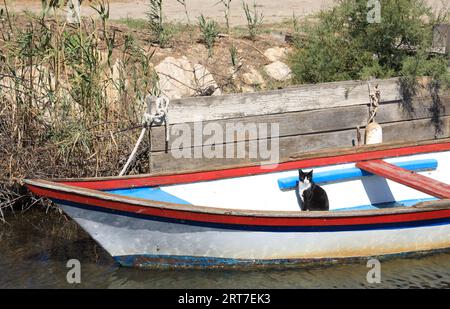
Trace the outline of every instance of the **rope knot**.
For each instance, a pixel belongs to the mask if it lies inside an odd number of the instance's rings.
[[[158,126],[159,125],[163,125],[165,122],[166,126],[168,122],[168,110],[170,101],[168,97],[164,96],[156,97],[150,95],[146,97],[147,111],[143,115],[142,123],[147,127],[154,125]],[[154,112],[152,106],[152,102],[154,102]]]

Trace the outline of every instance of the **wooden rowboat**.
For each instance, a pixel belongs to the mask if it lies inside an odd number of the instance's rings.
[[[24,182],[33,193],[49,198],[57,204],[99,243],[120,265],[144,267],[158,266],[169,267],[208,267],[283,264],[401,254],[450,248],[450,140],[415,143],[357,147],[317,153],[283,163],[272,169],[265,169],[260,166],[249,166],[183,174],[54,180],[29,179]],[[327,192],[330,202],[330,211],[307,212],[299,210],[294,188],[298,169],[314,169],[314,178]]]

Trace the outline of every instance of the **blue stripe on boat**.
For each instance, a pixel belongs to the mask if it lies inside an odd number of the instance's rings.
[[[313,179],[316,184],[325,183],[341,181],[366,176],[370,176],[374,174],[365,171],[355,167],[351,168],[341,169],[319,172],[313,174]],[[410,171],[416,171],[432,170],[436,169],[438,165],[438,161],[434,159],[425,159],[421,160],[416,160],[401,162],[393,163],[397,166]],[[280,190],[291,190],[295,188],[299,179],[298,176],[292,176],[290,177],[282,178],[278,179],[278,185]]]
[[[122,266],[129,267],[133,267],[137,266],[146,267],[156,266],[161,267],[215,267],[240,266],[271,265],[296,265],[300,263],[305,263],[319,261],[326,263],[334,263],[338,260],[350,260],[360,259],[360,257],[328,258],[314,258],[316,259],[306,258],[276,259],[250,259],[226,258],[207,256],[208,257],[200,256],[170,255],[142,254],[138,254],[134,255],[129,255],[113,256],[114,261]],[[426,253],[441,253],[449,252],[450,248],[442,248],[440,249],[436,249],[420,251],[413,251],[400,253],[386,254],[377,258],[402,257],[414,256],[416,255]]]
[[[108,193],[137,198],[140,198],[164,202],[183,204],[191,205],[190,203],[176,196],[166,192],[162,190],[158,187],[143,187],[139,188],[121,189],[103,191]]]
[[[399,207],[409,207],[421,202],[431,201],[435,200],[439,200],[438,199],[433,197],[431,198],[426,198],[414,199],[391,202],[378,203],[374,204],[365,205],[349,207],[342,208],[331,210],[334,211],[345,211],[366,210],[383,209]]]
[[[65,205],[79,208],[87,210],[100,212],[147,220],[179,224],[202,227],[222,229],[235,230],[273,232],[329,232],[352,231],[397,229],[418,227],[425,226],[437,226],[450,224],[450,217],[418,221],[367,224],[351,225],[308,226],[260,226],[233,224],[229,224],[208,222],[194,221],[181,219],[160,217],[156,216],[122,211],[95,206],[70,202],[61,200],[52,199],[53,202],[60,205]]]

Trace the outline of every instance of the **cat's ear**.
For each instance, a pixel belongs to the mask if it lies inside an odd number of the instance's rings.
[[[297,171],[299,172],[299,176],[300,178],[304,178],[305,173],[300,169]]]
[[[308,172],[306,176],[310,179],[314,178],[313,177],[313,170],[310,170],[312,171]]]

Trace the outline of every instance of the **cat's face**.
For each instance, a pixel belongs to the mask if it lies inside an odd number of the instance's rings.
[[[299,169],[299,185],[302,186],[308,185],[312,182],[313,174],[313,170],[310,170],[312,171],[306,173]]]

